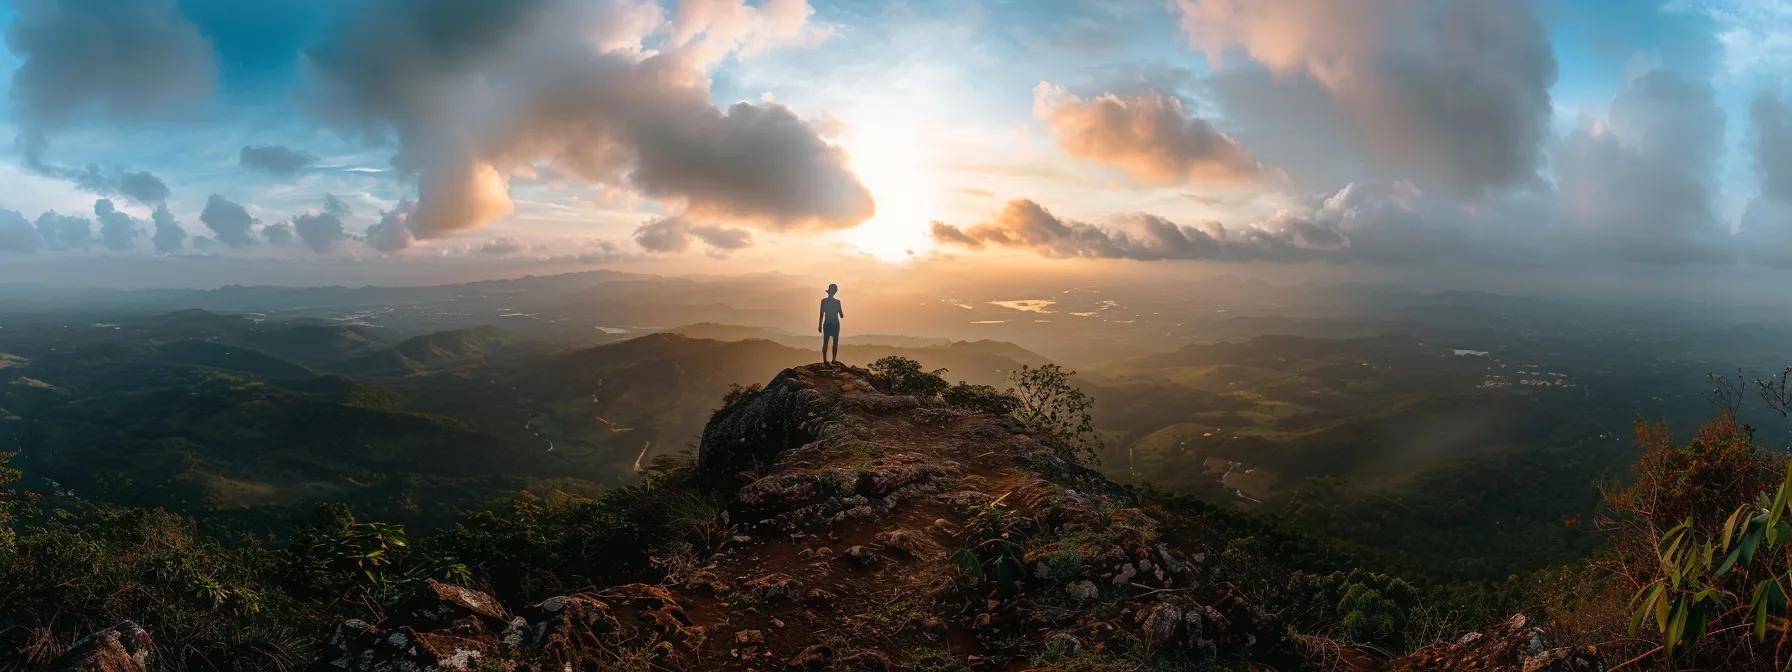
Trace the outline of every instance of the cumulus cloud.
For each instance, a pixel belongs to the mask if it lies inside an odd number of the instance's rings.
[[[278,246],[284,246],[292,243],[295,238],[292,226],[284,221],[263,227],[262,234],[268,239],[269,243]]]
[[[16,13],[6,35],[6,45],[22,61],[13,74],[11,92],[17,120],[26,131],[47,132],[72,121],[89,118],[111,121],[137,120],[210,95],[218,71],[212,46],[194,25],[181,14],[176,0],[111,0],[104,2],[67,2],[56,0],[17,0],[12,4]]]
[[[399,143],[394,165],[417,180],[419,201],[403,227],[415,238],[437,237],[476,228],[511,211],[507,185],[512,175],[548,167],[558,174],[610,186],[631,188],[698,216],[724,216],[773,228],[840,228],[857,224],[873,214],[870,194],[848,169],[845,154],[822,139],[815,128],[778,103],[741,103],[721,111],[710,100],[707,69],[727,57],[805,38],[806,3],[781,0],[753,6],[739,0],[692,3],[668,26],[657,4],[635,0],[543,0],[519,3],[419,2],[392,0],[366,4],[351,21],[305,53],[312,80],[308,101],[338,125],[377,136],[391,134]]]
[[[1034,115],[1047,123],[1058,146],[1076,158],[1120,167],[1144,183],[1164,186],[1193,183],[1254,181],[1265,176],[1268,171],[1230,137],[1214,128],[1210,122],[1187,115],[1179,99],[1153,91],[1126,97],[1108,93],[1087,100],[1070,93],[1062,87],[1043,82],[1034,89]]]
[[[307,212],[294,218],[292,225],[298,237],[308,248],[319,254],[328,254],[336,244],[350,239],[344,228],[343,221],[344,210],[331,205],[340,206],[340,200],[330,204],[333,199],[327,199],[325,209],[321,212]]]
[[[1252,123],[1235,108],[1261,107],[1266,96],[1287,102],[1319,96],[1323,105],[1271,112],[1277,116],[1336,113],[1339,121],[1321,124],[1347,130],[1386,176],[1413,180],[1463,196],[1535,180],[1551,111],[1549,92],[1557,73],[1550,45],[1528,4],[1461,0],[1364,0],[1356,3],[1327,0],[1176,0],[1176,4],[1191,45],[1206,52],[1216,66],[1234,48],[1263,65],[1270,77],[1244,76],[1252,86],[1216,88],[1221,94],[1248,96],[1243,100],[1220,99],[1230,118]]]
[[[666,217],[652,220],[639,226],[634,233],[634,239],[639,247],[652,252],[682,252],[688,250],[694,240],[702,242],[713,253],[722,253],[751,246],[751,233],[743,229],[705,225],[694,225],[679,217]]]
[[[1747,205],[1737,231],[1737,239],[1744,258],[1751,262],[1792,269],[1792,107],[1776,90],[1762,90],[1751,104],[1749,142],[1753,163],[1760,182],[1760,194]]]
[[[16,14],[6,33],[6,45],[22,62],[13,73],[10,93],[14,118],[20,130],[18,141],[28,167],[41,173],[71,181],[84,190],[103,195],[122,195],[148,205],[167,199],[169,192],[165,184],[152,173],[57,165],[44,159],[51,134],[69,124],[83,121],[122,122],[146,119],[210,95],[217,70],[211,43],[180,12],[175,0],[119,0],[108,2],[63,2],[56,0],[20,0],[12,4]]]
[[[1623,260],[1656,263],[1713,262],[1729,258],[1729,230],[1713,212],[1713,182],[1722,146],[1725,119],[1710,85],[1671,70],[1655,69],[1630,80],[1613,100],[1608,121],[1579,129],[1564,139],[1554,158],[1563,234],[1584,239],[1586,245]]]
[[[93,242],[91,221],[84,217],[59,214],[53,211],[46,211],[39,216],[35,222],[35,227],[42,242],[49,249],[59,251],[85,249]]]
[[[0,209],[0,252],[23,253],[31,253],[37,251],[39,244],[39,233],[24,216],[14,210]]]
[[[207,203],[200,216],[200,220],[213,232],[213,236],[218,242],[233,248],[246,248],[255,244],[254,229],[259,222],[249,214],[243,206],[214,193],[208,199]]]
[[[152,220],[154,224],[154,232],[152,236],[152,243],[158,253],[171,254],[178,253],[182,251],[187,235],[172,213],[164,204],[159,204],[152,214]]]
[[[279,145],[257,146],[243,146],[239,153],[239,165],[245,169],[281,177],[289,177],[300,173],[311,167],[316,161],[316,157],[301,151]]]
[[[382,211],[380,220],[366,229],[364,238],[367,244],[380,252],[389,253],[401,251],[411,246],[415,240],[410,228],[410,221],[415,210],[415,203],[406,200],[390,210]]]
[[[102,243],[108,250],[124,252],[132,250],[135,246],[137,238],[142,235],[142,231],[129,215],[116,209],[111,200],[99,199],[94,202],[94,213],[100,224],[99,236]]]

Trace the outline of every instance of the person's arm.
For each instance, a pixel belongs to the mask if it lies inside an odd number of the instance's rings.
[[[825,320],[825,299],[822,303],[818,313],[818,332],[823,332],[823,323]]]
[[[840,319],[843,320],[844,316],[843,303],[841,303],[837,309],[837,314]]]

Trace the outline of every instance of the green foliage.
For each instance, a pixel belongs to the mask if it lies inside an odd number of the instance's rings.
[[[1011,392],[996,389],[992,386],[971,384],[961,381],[945,390],[941,397],[946,404],[959,408],[999,416],[1012,415],[1020,406],[1020,399]]]
[[[16,489],[14,485],[23,474],[20,470],[7,466],[15,454],[10,452],[0,452],[0,552],[6,551],[12,544],[16,537],[13,527],[13,521],[19,516],[29,514],[33,500],[33,493]]]
[[[964,524],[964,538],[969,542],[969,546],[955,550],[950,557],[964,576],[974,585],[993,584],[997,595],[1007,597],[1017,593],[1024,570],[1025,546],[1019,517],[1004,503],[1010,493],[1005,493],[990,502],[967,507],[968,516]]]
[[[1663,650],[1670,657],[1716,631],[1728,631],[1744,625],[1755,641],[1766,642],[1770,631],[1783,641],[1787,636],[1788,593],[1792,590],[1792,555],[1787,542],[1792,540],[1792,464],[1773,495],[1763,493],[1757,502],[1736,507],[1712,535],[1701,534],[1690,516],[1662,536],[1656,550],[1660,569],[1655,579],[1638,591],[1632,602],[1631,628],[1633,632],[1647,624],[1660,639]]]
[[[302,592],[352,604],[385,604],[394,602],[412,593],[427,579],[463,583],[468,577],[468,568],[450,556],[414,552],[403,525],[358,520],[345,504],[330,503],[319,506],[308,525],[297,533],[286,553],[292,583]]]
[[[1399,578],[1359,569],[1320,575],[1297,572],[1289,579],[1288,595],[1305,605],[1306,626],[1322,630],[1326,624],[1336,624],[1339,636],[1348,641],[1394,651],[1399,651],[1424,642],[1408,642],[1406,636],[1408,624],[1414,609],[1420,605],[1419,592],[1414,586]]]
[[[878,381],[897,394],[911,395],[924,399],[934,399],[948,388],[948,384],[942,376],[947,369],[925,370],[920,362],[909,358],[891,355],[881,358],[872,363],[869,368]]]
[[[1099,436],[1094,432],[1092,411],[1094,400],[1069,382],[1076,373],[1054,364],[1045,364],[1035,368],[1024,365],[1011,376],[1020,405],[1014,413],[1030,426],[1058,441],[1062,446],[1067,460],[1093,462],[1101,444]]]

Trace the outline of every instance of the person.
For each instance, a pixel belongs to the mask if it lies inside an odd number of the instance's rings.
[[[818,331],[823,334],[822,349],[823,363],[838,363],[840,322],[844,315],[841,301],[834,296],[838,290],[838,285],[830,283],[826,288],[827,297],[821,299],[818,323]],[[829,345],[831,341],[832,347],[832,356],[830,361]]]

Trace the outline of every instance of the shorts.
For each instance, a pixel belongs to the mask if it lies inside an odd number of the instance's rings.
[[[825,323],[822,330],[824,336],[835,337],[837,338],[840,334],[840,323]]]

